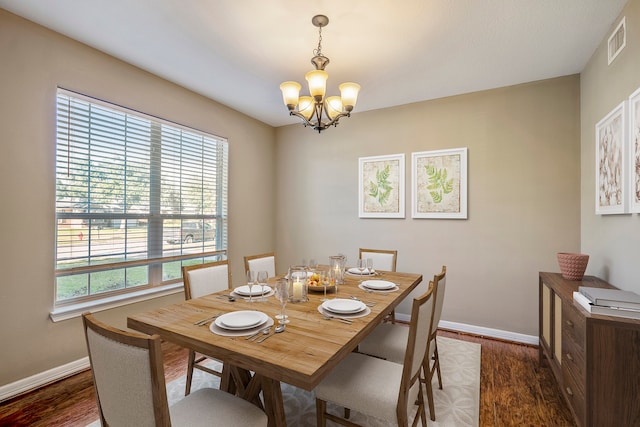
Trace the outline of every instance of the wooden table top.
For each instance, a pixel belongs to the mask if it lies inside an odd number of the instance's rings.
[[[379,279],[394,282],[400,289],[389,293],[369,293],[358,288],[359,278],[346,275],[344,285],[339,286],[338,298],[348,298],[353,295],[365,302],[376,302],[367,316],[355,319],[351,325],[337,320],[325,320],[317,310],[323,296],[323,292],[308,292],[309,301],[302,303],[288,303],[285,308],[290,320],[285,332],[273,336],[261,343],[250,342],[243,337],[227,337],[212,333],[207,326],[197,326],[193,323],[213,314],[244,310],[258,310],[272,317],[280,312],[280,302],[272,296],[265,301],[251,303],[239,298],[232,302],[219,296],[222,292],[190,300],[155,310],[139,313],[128,317],[128,327],[149,334],[158,334],[164,339],[213,357],[223,362],[255,372],[278,381],[282,381],[310,391],[385,318],[422,280],[422,276],[418,274],[383,272]],[[334,293],[327,293],[328,298],[334,297]],[[272,278],[270,284],[276,281]]]

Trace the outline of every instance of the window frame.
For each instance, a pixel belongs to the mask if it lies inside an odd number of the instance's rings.
[[[180,266],[199,263],[226,258],[228,237],[228,186],[229,144],[227,138],[198,130],[109,102],[62,88],[58,88],[56,95],[55,196],[54,301],[54,309],[51,314],[53,318],[68,318],[69,314],[90,307],[110,307],[118,301],[148,299],[144,296],[157,297],[157,293],[166,294],[180,292],[182,288],[182,277],[163,278],[163,264],[180,261]],[[150,123],[149,144],[148,209],[146,213],[134,213],[123,211],[118,213],[92,212],[88,209],[84,212],[61,212],[58,204],[59,176],[60,108],[59,104],[61,95],[136,118]],[[180,199],[180,213],[163,213],[161,181],[162,173],[169,174],[167,170],[163,168],[159,159],[163,156],[162,145],[175,130],[180,136],[180,159],[185,154],[184,138],[202,138],[203,151],[199,160],[203,164],[201,174],[206,174],[204,145],[214,143],[206,147],[215,151],[215,199],[214,213],[201,211],[187,214],[182,211],[182,204],[187,205]],[[87,221],[90,230],[93,221],[125,221],[125,228],[128,233],[128,222],[147,220],[145,258],[93,264],[89,250],[92,240],[87,243],[87,265],[59,269],[60,225],[63,220]],[[58,281],[60,277],[101,272],[147,265],[147,283],[128,287],[125,280],[123,286],[116,289],[93,293],[89,284],[85,295],[59,300]],[[202,223],[203,236],[201,249],[196,245],[186,248],[181,241],[178,249],[174,248],[168,249],[164,246],[165,232],[166,221],[178,221],[182,223],[196,221]],[[206,244],[205,229],[213,221],[215,232],[212,243]],[[200,191],[203,203],[206,196],[205,191],[210,189],[203,181]],[[67,128],[67,149],[70,145],[70,132]],[[181,169],[179,181],[180,186],[185,178]],[[156,136],[152,136],[154,126],[158,127]],[[123,253],[125,258],[129,253],[125,246]],[[72,117],[72,111],[66,111],[67,116]],[[129,143],[123,138],[123,148]],[[127,199],[126,190],[122,198]],[[160,154],[152,152],[157,149]],[[88,193],[92,187],[88,185]]]

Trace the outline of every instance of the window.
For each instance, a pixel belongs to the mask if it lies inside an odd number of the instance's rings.
[[[226,254],[227,228],[228,142],[224,139],[59,88],[57,96],[56,175],[56,306],[111,296],[181,281],[181,266],[221,258]]]

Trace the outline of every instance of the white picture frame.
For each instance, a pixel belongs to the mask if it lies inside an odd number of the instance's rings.
[[[595,127],[595,168],[595,213],[603,215],[608,214],[621,214],[628,213],[628,182],[627,171],[628,167],[627,156],[627,140],[626,135],[627,131],[626,120],[627,100],[619,104],[597,123]]]
[[[418,152],[412,153],[412,218],[449,219],[467,219],[467,147],[460,148]]]
[[[640,213],[640,87],[635,92],[631,94],[628,101],[629,116],[629,134],[627,139],[629,142],[628,152],[629,156],[628,166],[629,164],[629,175],[630,177],[629,184],[630,204],[629,211],[635,213]]]
[[[405,218],[405,154],[398,154],[363,157],[359,158],[359,185],[358,190],[359,218]]]

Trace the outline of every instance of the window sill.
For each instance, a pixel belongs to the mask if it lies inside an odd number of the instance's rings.
[[[50,313],[50,317],[53,322],[57,322],[81,316],[83,312],[88,311],[97,312],[151,299],[183,292],[184,287],[182,283],[174,283],[169,285],[161,286],[130,293],[105,298],[88,302],[61,307],[55,309]]]

